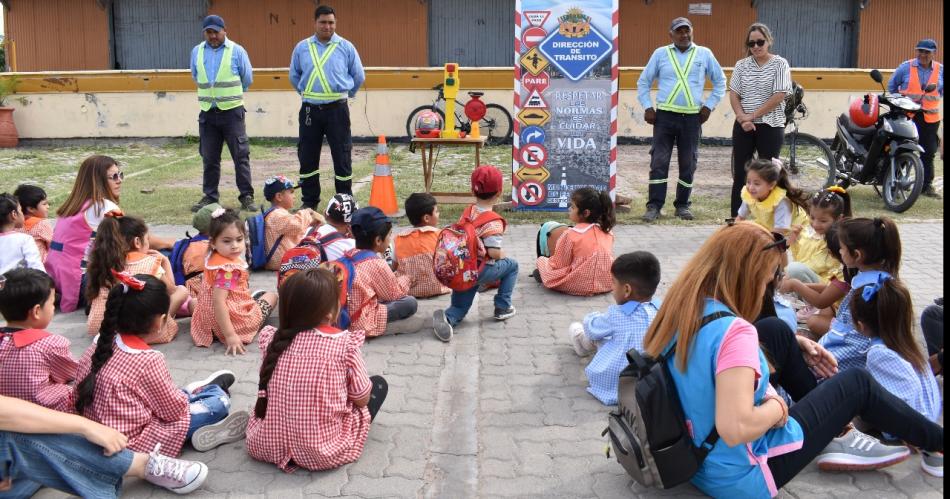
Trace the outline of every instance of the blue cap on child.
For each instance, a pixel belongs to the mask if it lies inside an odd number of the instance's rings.
[[[267,201],[272,201],[275,195],[286,190],[294,189],[298,186],[283,175],[278,175],[266,179],[264,185],[264,196]]]
[[[383,225],[388,222],[393,222],[390,218],[377,207],[370,206],[356,210],[352,216],[351,223],[352,230],[367,233],[373,233],[378,232]]]

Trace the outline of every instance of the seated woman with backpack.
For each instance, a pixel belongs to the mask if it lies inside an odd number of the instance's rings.
[[[854,368],[832,376],[798,400],[791,410],[769,384],[770,369],[781,370],[789,355],[763,354],[753,321],[759,315],[767,286],[773,282],[784,266],[785,240],[777,240],[765,229],[748,221],[720,228],[704,244],[673,283],[644,340],[645,353],[654,358],[672,348],[667,362],[694,445],[699,446],[716,430],[719,438],[711,438],[712,446],[691,482],[705,493],[715,497],[773,497],[831,443],[854,417],[859,416],[877,427],[927,451],[943,451],[943,427],[933,423],[879,385],[864,368]],[[811,343],[800,343],[807,362],[820,370],[833,370],[833,360],[827,352]]]

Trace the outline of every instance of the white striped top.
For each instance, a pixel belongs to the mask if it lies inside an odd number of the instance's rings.
[[[730,90],[736,93],[740,98],[743,111],[750,114],[760,107],[775,93],[783,92],[787,95],[792,93],[792,81],[789,64],[785,59],[774,54],[771,59],[760,67],[752,55],[736,62],[730,81]],[[762,117],[754,119],[754,123],[763,123],[773,127],[785,127],[784,100],[777,107]]]

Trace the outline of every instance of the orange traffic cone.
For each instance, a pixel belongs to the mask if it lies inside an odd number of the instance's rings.
[[[377,207],[386,214],[391,216],[396,214],[398,210],[393,178],[389,162],[388,151],[385,136],[380,134],[378,141],[378,146],[376,164],[372,184],[369,205]]]

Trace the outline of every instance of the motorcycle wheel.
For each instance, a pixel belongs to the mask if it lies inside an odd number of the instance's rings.
[[[819,191],[833,184],[836,178],[836,160],[831,148],[823,141],[816,137],[809,134],[793,131],[785,134],[784,143],[779,156],[788,170],[790,179],[794,185],[809,194]]]
[[[894,212],[901,213],[913,206],[922,191],[923,185],[923,166],[921,160],[917,154],[910,152],[903,152],[898,154],[892,164],[887,165],[887,169],[882,187],[882,197],[887,208]]]

